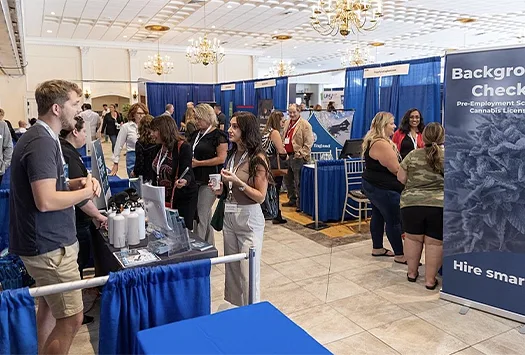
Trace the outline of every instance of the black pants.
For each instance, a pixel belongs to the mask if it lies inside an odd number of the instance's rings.
[[[0,175],[0,185],[1,185],[3,178],[4,175]]]
[[[90,224],[77,225],[76,229],[77,233],[77,237],[79,244],[79,252],[77,260],[78,265],[81,279],[83,279],[83,270],[89,266],[91,259],[92,227],[92,223],[88,223]]]
[[[284,176],[277,176],[279,177],[274,177],[275,184],[277,192],[277,197],[278,213],[276,218],[274,218],[278,220],[282,219],[280,204],[280,193],[283,181]]]

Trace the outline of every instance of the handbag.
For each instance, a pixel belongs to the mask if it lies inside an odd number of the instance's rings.
[[[268,186],[265,199],[261,206],[262,211],[264,215],[265,219],[274,219],[277,217],[279,208],[278,203],[277,188],[276,190],[275,184],[271,183]]]
[[[214,230],[218,231],[222,231],[224,223],[225,205],[225,197],[221,196],[218,203],[211,220],[210,224],[213,228]]]
[[[270,162],[271,172],[274,177],[278,177],[287,175],[288,169],[288,168],[283,166],[282,168],[281,166],[286,164],[281,164],[281,159],[279,154],[276,154],[269,157]]]

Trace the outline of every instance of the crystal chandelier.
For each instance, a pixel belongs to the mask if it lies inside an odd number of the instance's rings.
[[[278,76],[278,77],[290,75],[295,71],[295,66],[292,65],[292,61],[285,62],[283,59],[283,41],[291,39],[292,37],[288,35],[275,35],[277,36],[272,36],[272,40],[273,39],[281,41],[280,45],[281,57],[280,61],[275,61],[269,69],[270,73],[270,76]]]
[[[359,44],[354,48],[348,48],[341,58],[341,64],[343,67],[360,66],[372,63],[374,59],[370,54],[368,48],[363,47]]]
[[[343,36],[347,36],[351,32],[355,34],[358,32],[375,30],[382,16],[382,0],[318,0],[317,5],[312,5],[311,24],[314,29],[322,35],[335,35],[339,33]]]
[[[191,39],[191,45],[187,47],[186,57],[191,64],[202,64],[206,66],[210,64],[221,63],[225,56],[224,49],[220,44],[220,40],[215,39],[212,41],[208,39],[206,32],[205,32],[203,37],[199,37],[199,39],[195,40]],[[204,1],[204,27],[206,31],[206,1]]]
[[[150,73],[154,73],[158,75],[167,74],[171,73],[174,68],[174,64],[170,61],[170,57],[166,55],[163,58],[160,54],[160,37],[158,40],[158,50],[156,54],[152,56],[148,56],[148,60],[144,62],[144,69],[149,71]],[[146,26],[146,29],[156,32],[164,32],[169,30],[169,27],[165,26],[157,25]]]

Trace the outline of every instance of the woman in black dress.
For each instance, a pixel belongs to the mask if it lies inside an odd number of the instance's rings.
[[[110,112],[104,116],[102,125],[99,132],[99,136],[103,132],[110,137],[111,142],[112,146],[112,151],[114,151],[115,146],[117,137],[121,119],[118,112],[115,109],[115,105],[109,105]]]
[[[154,185],[165,187],[165,198],[166,206],[178,210],[179,214],[184,220],[187,228],[191,230],[193,227],[193,221],[196,213],[198,194],[198,188],[192,168],[192,151],[191,147],[180,134],[177,128],[175,120],[169,116],[159,116],[153,119],[151,127],[152,135],[156,143],[162,145],[152,164],[155,175]],[[184,178],[179,178],[187,168],[189,169]]]

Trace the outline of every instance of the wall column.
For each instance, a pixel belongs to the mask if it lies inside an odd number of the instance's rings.
[[[132,81],[130,84],[130,103],[133,104],[139,102],[139,94],[138,83],[134,82],[138,80],[140,76],[140,65],[139,60],[137,54],[137,50],[133,49],[128,49],[129,56],[130,72],[130,81]]]
[[[90,52],[90,47],[80,47],[81,55],[81,62],[82,80],[93,80],[93,61]],[[83,97],[84,103],[88,103],[91,104],[91,97],[93,94],[91,90],[91,86],[89,82],[82,82],[82,85],[81,85],[83,93],[82,95]],[[90,97],[86,98],[86,93],[88,93]]]

